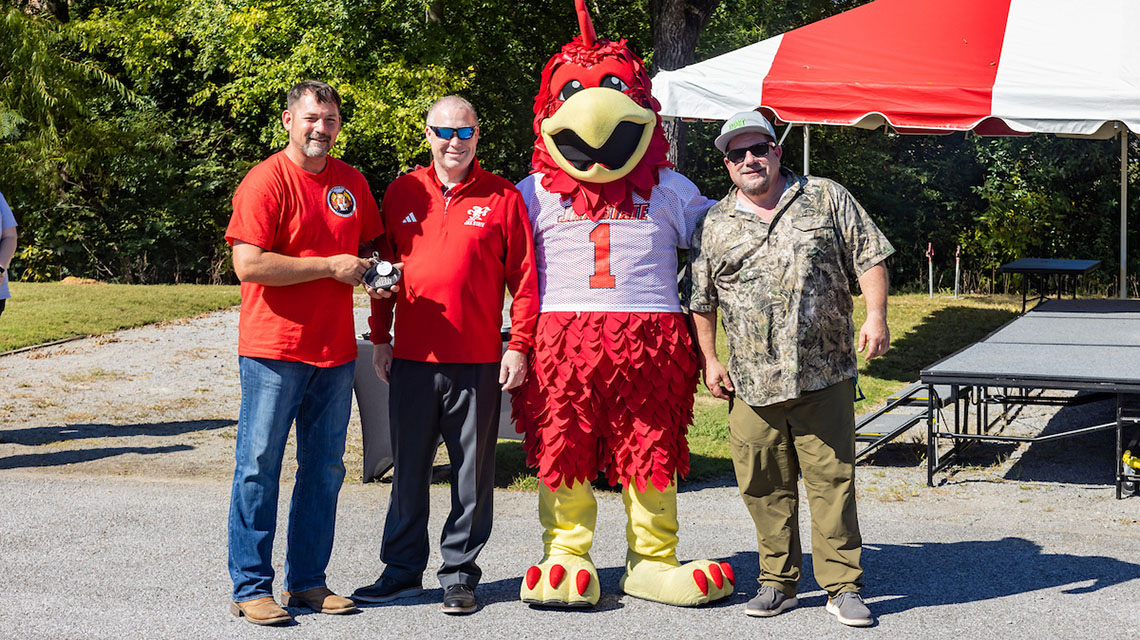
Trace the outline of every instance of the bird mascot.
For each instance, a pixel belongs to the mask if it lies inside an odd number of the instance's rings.
[[[582,0],[575,1],[581,33],[546,63],[535,102],[533,172],[518,185],[527,204],[535,236],[541,306],[534,354],[526,382],[513,393],[513,413],[523,437],[529,464],[538,469],[540,521],[544,529],[542,561],[527,570],[520,592],[523,602],[554,607],[592,607],[600,598],[599,579],[590,555],[598,508],[591,483],[602,471],[611,485],[620,483],[627,519],[626,570],[619,586],[627,595],[675,605],[696,606],[731,595],[734,577],[730,565],[706,560],[681,564],[677,559],[677,477],[689,472],[686,426],[690,424],[698,370],[691,335],[679,304],[677,281],[677,248],[687,248],[692,229],[711,204],[691,182],[672,170],[666,158],[668,148],[644,63],[623,41],[598,40]]]

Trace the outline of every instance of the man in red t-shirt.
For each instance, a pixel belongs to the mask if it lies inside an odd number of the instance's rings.
[[[283,604],[337,615],[357,611],[352,601],[332,593],[326,586],[325,571],[332,549],[337,498],[345,473],[342,459],[350,410],[356,351],[351,295],[370,263],[358,257],[358,247],[379,237],[383,230],[377,205],[362,174],[328,154],[341,128],[339,94],[325,82],[305,81],[290,89],[282,121],[290,139],[285,149],[254,167],[238,187],[225,239],[232,245],[234,270],[242,284],[238,350],[242,392],[228,530],[230,574],[234,584],[230,612],[259,625],[288,623],[292,617],[271,597],[274,572],[271,563],[281,466],[289,430],[295,420],[298,468],[289,517]],[[371,296],[382,297],[392,295],[365,287]]]
[[[394,461],[394,477],[380,554],[386,568],[375,584],[354,591],[355,601],[382,602],[419,594],[429,555],[427,528],[431,465],[441,436],[446,444],[451,465],[452,506],[439,545],[443,564],[436,574],[445,591],[441,609],[448,614],[468,614],[478,609],[473,592],[482,574],[475,560],[491,534],[495,452],[501,390],[517,387],[524,379],[537,316],[537,281],[532,234],[523,199],[511,182],[481,169],[475,157],[479,126],[474,108],[463,98],[448,96],[437,101],[427,113],[425,133],[431,147],[433,164],[400,177],[388,187],[382,203],[388,249],[405,265],[401,292],[392,300],[373,300],[372,331],[374,365],[381,380],[391,380],[389,409]],[[512,292],[511,337],[504,355],[500,333],[505,288]],[[393,301],[395,308],[395,344],[392,340]]]

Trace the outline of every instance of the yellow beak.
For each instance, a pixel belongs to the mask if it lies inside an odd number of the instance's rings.
[[[651,109],[643,108],[621,92],[606,88],[588,88],[573,94],[556,113],[543,121],[541,131],[546,146],[557,165],[578,181],[594,183],[608,183],[624,177],[639,163],[648,148],[656,122],[656,115]]]

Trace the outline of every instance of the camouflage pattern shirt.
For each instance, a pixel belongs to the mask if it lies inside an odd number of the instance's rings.
[[[849,192],[835,181],[813,177],[799,177],[786,168],[780,168],[788,186],[780,200],[771,224],[763,221],[754,213],[737,208],[737,188],[733,188],[724,199],[714,205],[693,232],[685,302],[692,311],[703,312],[721,311],[721,322],[728,338],[730,357],[726,366],[734,386],[736,398],[753,406],[763,406],[799,397],[803,392],[821,389],[857,375],[849,277],[857,277],[895,252],[892,246]]]

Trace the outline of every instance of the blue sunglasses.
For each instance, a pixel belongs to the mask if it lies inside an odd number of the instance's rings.
[[[455,128],[451,127],[440,127],[428,125],[428,128],[433,131],[436,136],[449,141],[455,135],[461,140],[469,140],[474,134],[477,128],[473,126]]]

